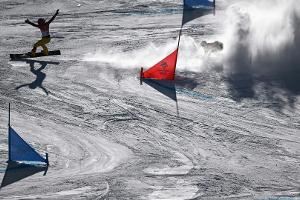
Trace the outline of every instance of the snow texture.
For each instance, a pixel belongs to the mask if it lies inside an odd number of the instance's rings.
[[[12,103],[11,126],[41,154],[48,152],[50,164],[46,177],[41,172],[24,178],[0,189],[0,199],[177,199],[205,199],[209,200],[228,199],[279,199],[300,200],[300,100],[299,35],[300,10],[298,0],[217,0],[216,15],[208,15],[184,25],[182,40],[180,46],[175,88],[177,92],[177,103],[147,84],[139,85],[139,67],[149,68],[175,49],[182,16],[182,2],[178,0],[138,0],[134,1],[114,0],[2,0],[0,6],[0,176],[4,176],[7,158],[7,104]],[[20,61],[9,61],[9,54],[28,52],[40,36],[39,30],[23,22],[28,18],[34,22],[41,17],[50,17],[59,8],[60,13],[51,25],[52,42],[48,45],[51,50],[60,49],[63,55]],[[210,42],[218,40],[224,43],[224,51],[206,55],[200,44],[203,40]],[[33,75],[30,65],[40,72]],[[32,82],[31,86],[18,87]]]

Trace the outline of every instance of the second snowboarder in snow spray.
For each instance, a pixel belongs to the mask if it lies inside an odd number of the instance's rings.
[[[35,55],[37,47],[41,46],[43,49],[43,53],[44,55],[48,55],[48,49],[46,46],[50,41],[51,39],[49,30],[49,26],[50,24],[55,18],[58,14],[59,12],[59,8],[49,21],[45,22],[47,21],[43,18],[39,18],[38,20],[38,24],[35,24],[30,21],[27,19],[26,18],[25,23],[27,23],[31,25],[40,29],[42,35],[42,39],[35,43],[32,50],[31,51],[31,56],[34,57],[35,57]]]

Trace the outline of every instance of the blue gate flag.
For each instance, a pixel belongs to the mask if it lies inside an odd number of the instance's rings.
[[[27,143],[17,134],[17,132],[10,127],[9,128],[9,161],[23,161],[42,162],[47,162],[46,159],[45,159],[39,154]]]
[[[215,5],[215,0],[184,0],[184,6],[183,15],[182,26],[186,23],[195,19],[202,16],[212,13],[214,9]]]

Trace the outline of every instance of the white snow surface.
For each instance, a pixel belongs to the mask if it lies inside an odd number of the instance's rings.
[[[140,85],[138,76],[140,67],[148,68],[169,54],[176,48],[182,13],[182,2],[170,0],[139,0],[135,1],[113,0],[1,0],[0,12],[0,178],[4,176],[7,158],[7,104],[12,103],[11,126],[41,154],[49,153],[50,164],[46,177],[41,173],[34,174],[0,189],[0,199],[177,199],[207,199],[211,200],[226,199],[300,199],[300,70],[299,53],[300,36],[299,32],[300,12],[298,0],[281,1],[277,0],[217,0],[216,15],[208,15],[193,21],[184,26],[182,40],[180,46],[176,79],[177,103],[146,84]],[[37,77],[30,70],[30,61],[9,61],[9,53],[29,52],[34,43],[40,36],[39,30],[23,23],[28,18],[33,21],[43,16],[48,18],[59,8],[60,13],[51,25],[52,42],[47,47],[61,50],[62,55],[33,59],[35,70],[46,64],[42,71],[46,76],[42,83],[48,95],[40,88],[17,87],[34,81]],[[201,40],[213,41],[218,40],[224,43],[224,52],[206,55],[200,45]]]

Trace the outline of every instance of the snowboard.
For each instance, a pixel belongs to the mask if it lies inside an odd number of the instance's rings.
[[[12,60],[27,58],[33,58],[33,57],[29,51],[28,53],[20,54],[10,54],[11,61]],[[55,55],[61,55],[61,54],[60,50],[53,50],[55,51],[50,51],[49,50],[48,55],[45,55],[41,52],[37,52],[34,57],[50,56]]]

